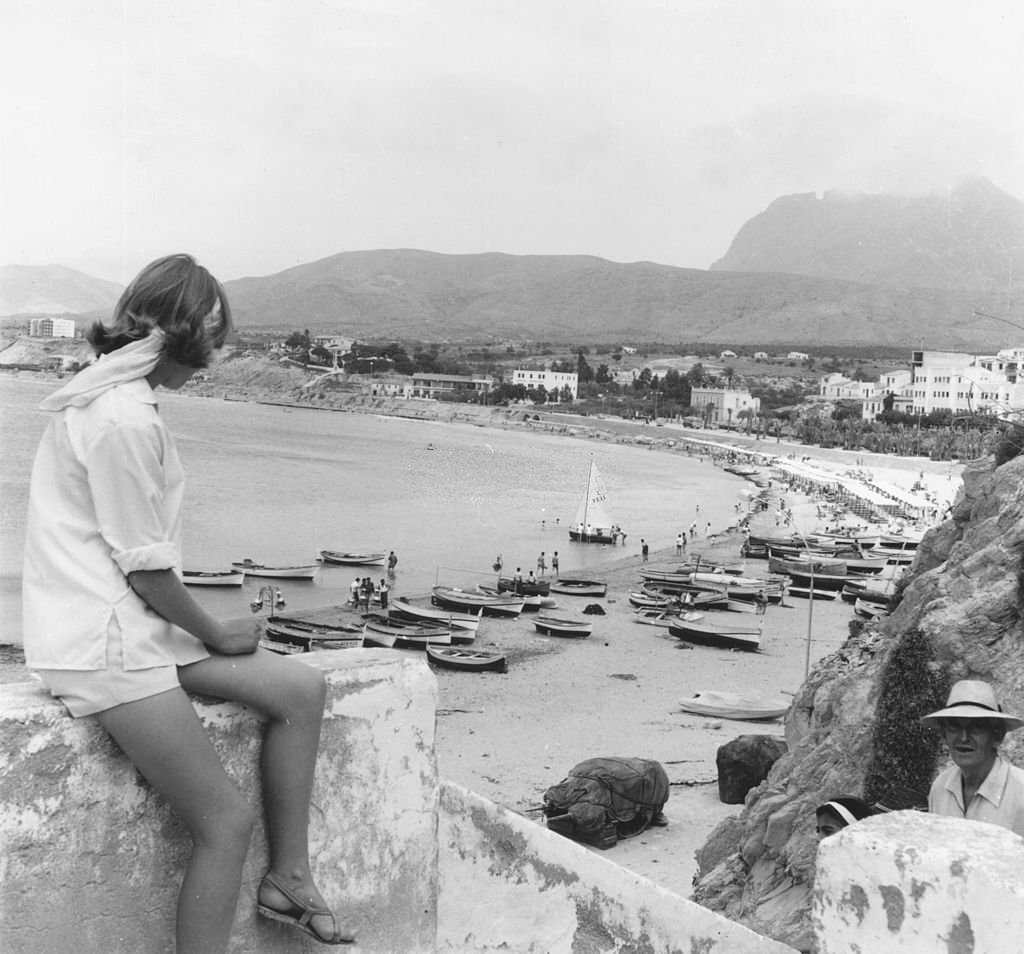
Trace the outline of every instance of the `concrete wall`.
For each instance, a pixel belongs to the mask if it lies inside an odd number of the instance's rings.
[[[173,951],[173,911],[188,845],[187,834],[93,720],[75,721],[35,683],[0,686],[0,950],[6,954],[158,954]],[[423,659],[389,651],[362,649],[294,656],[292,665],[315,664],[327,670],[329,689],[310,829],[314,869],[326,899],[358,932],[361,952],[428,952],[434,949],[437,885],[437,781],[433,747],[437,684]],[[258,800],[259,727],[254,713],[234,704],[195,699],[195,707],[230,773],[255,804]],[[248,858],[231,951],[282,954],[312,949],[303,935],[257,917],[254,892],[266,867],[266,844],[259,829]]]
[[[442,783],[438,837],[440,867],[437,954],[602,954],[609,951],[636,954],[794,954],[793,948],[758,935],[619,866],[607,856],[592,851],[450,782]]]
[[[818,851],[812,913],[819,954],[1010,954],[1024,950],[1024,839],[1003,828],[982,823],[909,812],[898,812],[869,818],[822,842]]]

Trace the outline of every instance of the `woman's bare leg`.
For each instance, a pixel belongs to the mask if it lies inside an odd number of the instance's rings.
[[[177,689],[97,713],[97,718],[152,787],[163,796],[191,833],[193,848],[179,895],[176,924],[177,954],[221,954],[227,949],[235,915],[243,864],[250,842],[256,814],[227,775],[185,692]]]
[[[311,905],[325,906],[310,870],[308,843],[309,812],[326,690],[322,672],[300,662],[261,650],[244,656],[214,656],[178,670],[183,687],[191,691],[239,701],[261,712],[268,718],[262,748],[263,797],[266,812],[271,871],[279,881]],[[284,909],[290,906],[286,898],[268,884],[260,887],[260,900],[272,908]],[[331,917],[314,917],[312,927],[323,936],[330,936],[333,929]]]

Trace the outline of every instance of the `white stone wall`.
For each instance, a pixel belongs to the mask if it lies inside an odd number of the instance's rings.
[[[93,720],[74,720],[36,684],[0,685],[0,950],[5,954],[171,954],[174,906],[188,847],[188,835]],[[434,742],[437,683],[422,657],[385,650],[358,649],[293,656],[292,665],[317,664],[328,671],[328,698],[309,829],[314,868],[326,900],[358,931],[361,952],[414,954],[433,951],[436,925],[436,837],[437,783]],[[255,805],[258,801],[259,722],[252,712],[233,704],[196,699],[195,706],[228,770]],[[311,950],[304,935],[256,916],[255,890],[266,869],[266,845],[261,825],[248,856],[231,949],[232,954],[278,954]]]
[[[818,851],[811,915],[820,954],[1016,954],[1024,950],[1024,839],[1005,829],[987,824],[906,811],[871,817],[821,842]]]
[[[437,954],[602,954],[621,951],[637,954],[796,954],[793,948],[750,931],[619,866],[614,860],[614,848],[606,853],[592,851],[449,781],[442,784],[438,838],[440,867]]]

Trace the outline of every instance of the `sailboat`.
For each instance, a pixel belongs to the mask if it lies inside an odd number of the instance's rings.
[[[575,542],[609,544],[618,543],[619,530],[616,526],[613,531],[613,524],[605,509],[606,491],[595,463],[591,461],[586,490],[585,494],[578,508],[574,522],[569,531],[570,540]]]

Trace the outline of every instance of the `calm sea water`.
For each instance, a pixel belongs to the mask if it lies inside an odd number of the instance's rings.
[[[160,409],[176,436],[188,478],[184,564],[195,569],[222,569],[245,557],[267,564],[310,563],[323,548],[345,551],[395,550],[399,558],[396,594],[424,595],[435,582],[467,586],[494,578],[490,566],[500,552],[507,570],[535,568],[539,552],[559,551],[562,574],[598,572],[603,564],[638,552],[642,536],[655,549],[672,546],[675,534],[695,520],[719,530],[734,521],[733,507],[745,482],[684,455],[637,446],[506,429],[219,401],[160,392]],[[0,640],[20,640],[20,577],[28,483],[34,451],[48,416],[34,409],[55,383],[0,377],[0,608],[4,622]],[[625,548],[570,544],[567,531],[583,493],[591,458],[597,462],[607,489],[609,514],[629,533]],[[354,574],[381,576],[382,568],[357,569],[324,565],[315,583],[279,581],[289,610],[342,602]],[[219,616],[244,616],[260,582],[252,580],[239,591],[192,588],[191,592]]]

